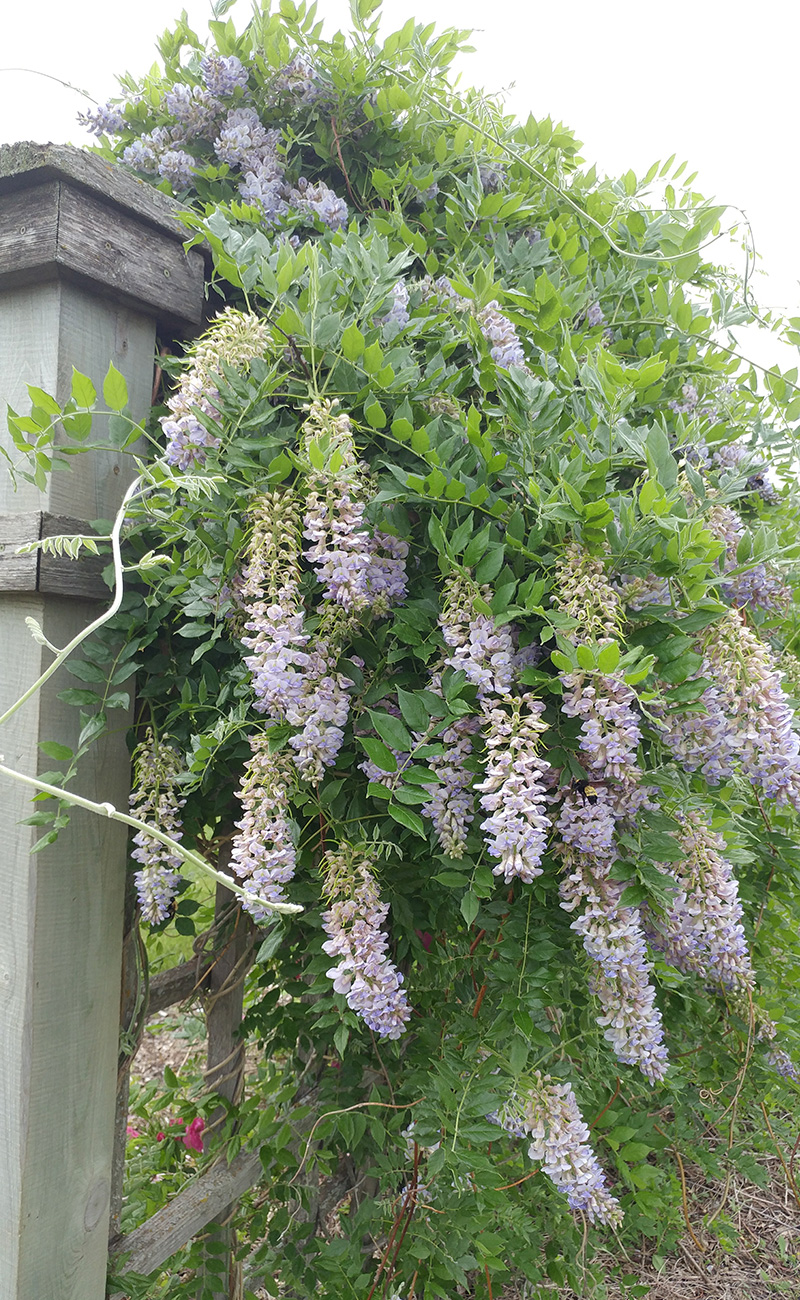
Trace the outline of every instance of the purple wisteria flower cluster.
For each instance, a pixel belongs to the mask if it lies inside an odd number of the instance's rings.
[[[271,336],[266,322],[253,314],[228,307],[212,321],[202,339],[189,353],[189,365],[182,373],[177,390],[166,402],[170,414],[160,420],[167,441],[165,455],[168,462],[185,471],[204,464],[209,450],[220,448],[220,438],[208,425],[219,427],[218,394],[217,384],[222,374],[223,363],[240,370],[248,366],[254,358],[266,354]]]
[[[781,806],[789,805],[800,810],[800,736],[794,728],[794,714],[782,686],[779,672],[769,648],[750,630],[740,609],[730,609],[722,620],[701,632],[698,647],[704,658],[699,674],[713,682],[699,698],[707,714],[673,714],[663,740],[676,758],[690,771],[700,770],[711,783],[730,776],[738,764],[746,777]]]
[[[321,180],[311,181],[301,175],[293,186],[287,175],[282,130],[265,126],[249,99],[248,68],[234,55],[209,54],[199,63],[203,84],[175,82],[164,95],[159,112],[169,120],[132,140],[122,152],[122,161],[135,170],[167,180],[176,191],[190,190],[197,173],[206,165],[210,148],[215,163],[228,167],[237,177],[240,197],[258,208],[265,223],[273,226],[292,212],[318,218],[333,231],[347,227],[348,205]],[[274,104],[289,98],[296,104],[310,103],[324,93],[318,84],[316,72],[305,54],[299,53],[281,70],[276,72],[267,89],[267,98]],[[118,105],[110,103],[79,117],[80,123],[96,134],[118,135],[133,127],[136,116],[126,117],[125,109],[141,100],[141,95]]]
[[[381,530],[372,530],[366,521],[366,489],[363,474],[357,460],[351,423],[346,413],[336,413],[336,402],[316,402],[311,404],[304,428],[304,445],[310,467],[314,448],[323,456],[325,464],[308,469],[312,486],[307,495],[303,534],[312,545],[305,550],[306,559],[315,567],[318,581],[324,585],[324,597],[355,613],[369,611],[376,616],[384,616],[405,598],[407,543]]]
[[[404,328],[410,321],[409,304],[409,290],[405,281],[401,278],[393,286],[390,297],[391,305],[386,313],[376,318],[375,324],[395,326],[398,330]]]
[[[270,904],[287,902],[284,885],[295,876],[296,858],[290,816],[290,800],[294,782],[291,764],[285,755],[270,752],[266,732],[260,731],[250,737],[251,757],[247,764],[237,796],[242,804],[243,818],[235,824],[239,833],[234,838],[231,855],[231,865],[236,875],[245,885],[250,896],[242,904],[258,923],[272,915]]]
[[[455,859],[462,859],[465,853],[468,829],[475,817],[473,790],[474,774],[466,765],[473,752],[475,735],[480,730],[480,722],[473,714],[460,717],[438,737],[444,748],[444,753],[427,759],[428,765],[440,780],[425,787],[431,797],[419,810],[432,821],[435,835],[444,853]],[[435,683],[430,683],[428,688],[435,691]]]
[[[576,621],[576,626],[568,635],[577,642],[602,641],[619,637],[623,621],[620,594],[608,577],[602,558],[590,555],[578,542],[571,542],[566,546],[558,564],[556,577],[559,609]]]
[[[493,300],[477,313],[477,320],[482,333],[489,344],[492,358],[498,366],[508,368],[513,366],[527,370],[523,348],[513,324],[500,310],[500,306],[498,300]]]
[[[443,612],[439,619],[439,625],[446,645],[451,652],[445,656],[445,662],[456,670],[463,670],[469,682],[476,686],[479,700],[491,695],[500,696],[508,694],[513,681],[515,664],[515,651],[511,631],[507,625],[498,626],[490,615],[474,610],[476,587],[465,580],[453,575],[446,584]],[[479,593],[484,597],[492,595],[487,589]]]
[[[489,853],[498,861],[492,873],[502,875],[506,884],[517,878],[528,884],[542,872],[541,862],[550,829],[550,822],[544,811],[547,796],[545,776],[551,765],[539,754],[541,733],[548,728],[542,720],[544,705],[528,694],[516,698],[507,697],[503,702],[484,700],[482,713],[489,756],[484,780],[474,787],[481,795],[480,806],[489,815],[481,824]]]
[[[363,851],[343,843],[337,851],[326,854],[323,892],[330,901],[330,908],[322,914],[322,925],[328,937],[322,950],[339,961],[326,973],[333,982],[334,991],[345,996],[349,1007],[379,1036],[395,1040],[404,1033],[411,1011],[402,985],[403,977],[387,955],[388,939],[382,928],[389,911],[388,904],[382,902],[369,860]]]
[[[166,742],[156,739],[152,730],[148,727],[144,739],[134,752],[135,785],[130,797],[131,814],[180,843],[183,834],[180,810],[186,802],[178,796],[176,783],[183,766],[176,750]],[[168,917],[179,883],[182,858],[152,835],[140,829],[133,838],[134,848],[130,855],[141,867],[134,873],[142,917],[152,925],[157,925]]]
[[[698,974],[709,984],[720,984],[729,989],[750,989],[755,981],[743,925],[743,912],[738,895],[738,885],[730,863],[724,856],[725,844],[723,837],[712,830],[705,815],[691,810],[682,817],[683,825],[678,838],[687,856],[669,866],[678,888],[662,915],[648,917],[648,936],[668,963],[683,971]]]
[[[584,909],[571,926],[582,938],[585,950],[594,964],[589,986],[602,1008],[596,1022],[604,1029],[604,1036],[621,1062],[637,1066],[652,1084],[664,1079],[668,1065],[661,1014],[655,1002],[655,990],[651,981],[652,964],[648,959],[642,920],[638,907],[623,906],[620,900],[625,886],[609,877],[613,858],[601,858],[566,848],[562,850],[565,872],[560,887],[561,906],[570,913],[580,906]]]
[[[599,783],[590,799],[571,786],[563,794],[557,822],[565,871],[560,888],[561,906],[567,911],[583,908],[570,927],[578,933],[593,964],[590,987],[602,1006],[598,1020],[620,1061],[636,1065],[652,1083],[664,1077],[667,1065],[661,1016],[656,1004],[640,909],[620,904],[624,887],[610,877],[616,854],[614,839],[619,823],[635,819],[637,813],[651,801],[636,758],[641,737],[635,692],[620,676],[584,671],[561,674],[563,713],[582,721],[577,745],[589,781]],[[601,562],[574,543],[569,546],[558,568],[558,604],[577,624],[569,635],[580,643],[609,643],[618,632],[621,619],[620,593],[610,584]]]
[[[767,611],[787,611],[792,593],[774,566],[761,563],[756,564],[740,573],[730,573],[738,567],[737,549],[745,531],[745,525],[740,515],[729,506],[715,505],[708,514],[708,529],[724,543],[726,548],[723,559],[723,572],[730,574],[727,581],[722,584],[721,590],[726,599],[740,608],[749,605],[759,607]]]
[[[590,1132],[582,1116],[571,1083],[558,1081],[537,1071],[524,1094],[516,1093],[493,1118],[514,1137],[531,1138],[528,1152],[530,1159],[539,1163],[556,1188],[565,1195],[571,1208],[585,1213],[591,1222],[617,1227],[622,1223],[623,1213],[618,1201],[608,1190],[605,1175],[590,1145]]]
[[[241,594],[248,611],[244,644],[252,653],[244,659],[252,677],[256,710],[266,715],[271,723],[285,721],[300,731],[288,740],[295,753],[295,763],[302,778],[317,782],[339,754],[349,710],[349,680],[336,670],[348,624],[338,616],[342,611],[324,611],[314,644],[309,646],[299,588],[299,530],[297,505],[290,493],[271,493],[261,498],[253,513],[254,525]]]

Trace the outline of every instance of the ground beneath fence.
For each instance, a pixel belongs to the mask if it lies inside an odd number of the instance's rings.
[[[759,1163],[769,1173],[769,1182],[764,1188],[734,1176],[726,1191],[724,1183],[709,1182],[703,1172],[690,1164],[685,1165],[690,1224],[697,1241],[693,1241],[688,1230],[661,1270],[655,1268],[647,1251],[624,1261],[625,1269],[650,1288],[643,1300],[772,1300],[776,1297],[800,1300],[800,1210],[778,1157],[760,1156]],[[159,1012],[149,1023],[133,1065],[132,1077],[142,1083],[161,1078],[166,1066],[178,1073],[186,1069],[202,1070],[206,1047],[200,1007]],[[530,1300],[531,1291],[520,1284],[496,1290],[493,1300]],[[593,1291],[579,1292],[552,1286],[552,1300],[593,1300]],[[704,1221],[718,1211],[715,1223],[724,1222],[727,1250],[712,1230],[703,1227]],[[625,1300],[631,1292],[609,1284],[608,1300]],[[609,1274],[618,1269],[622,1261],[609,1253],[607,1260]],[[458,1291],[453,1300],[473,1300],[468,1291]],[[474,1300],[487,1300],[485,1282]],[[259,1300],[271,1300],[266,1291],[255,1290]],[[593,1264],[602,1266],[603,1255],[595,1255]]]

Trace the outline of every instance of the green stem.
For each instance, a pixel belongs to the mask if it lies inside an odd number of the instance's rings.
[[[268,903],[261,898],[253,895],[233,881],[231,877],[215,869],[200,855],[174,839],[155,826],[140,819],[119,811],[110,802],[97,802],[12,769],[0,761],[0,773],[69,804],[122,823],[146,834],[166,846],[186,863],[195,867],[242,898],[281,913],[294,914],[304,910],[300,905],[288,903]]]
[[[76,648],[95,631],[111,619],[119,609],[123,596],[123,569],[120,544],[120,534],[129,502],[139,490],[142,482],[142,478],[136,478],[127,490],[116,516],[110,536],[113,558],[115,582],[115,593],[112,603],[106,611],[74,637],[63,650],[55,651],[55,659],[27,690],[0,716],[0,726],[4,723],[35,694],[58,669]]]

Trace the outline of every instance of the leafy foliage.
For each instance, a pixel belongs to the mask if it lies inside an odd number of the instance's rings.
[[[649,176],[608,182],[581,168],[574,136],[549,121],[511,122],[491,100],[450,87],[445,74],[466,36],[409,23],[379,45],[375,4],[358,4],[354,39],[325,41],[311,11],[284,0],[237,35],[230,20],[211,23],[216,64],[183,20],[159,42],[164,64],[96,118],[107,155],[148,162],[144,172],[185,199],[187,226],[214,251],[215,285],[259,347],[226,353],[214,332],[188,356],[179,395],[148,429],[154,452],[146,502],[131,505],[127,562],[138,569],[117,619],[72,667],[83,688],[66,693],[100,731],[125,682],[137,672],[136,739],[150,726],[182,756],[183,839],[216,850],[236,837],[240,788],[258,734],[285,773],[303,720],[259,696],[258,622],[287,595],[310,652],[324,646],[329,677],[345,704],[340,740],[311,780],[300,765],[277,816],[294,865],[280,886],[303,913],[270,921],[268,900],[255,914],[264,934],[246,1024],[268,1061],[258,1089],[230,1122],[231,1146],[259,1143],[270,1198],[245,1212],[255,1278],[292,1294],[449,1296],[476,1277],[524,1276],[532,1288],[593,1281],[582,1224],[495,1117],[536,1086],[537,1071],[572,1087],[624,1213],[623,1233],[673,1241],[680,1224],[680,1187],[668,1149],[700,1152],[699,1126],[778,1083],[755,1036],[796,1046],[793,1006],[778,980],[775,953],[791,947],[799,879],[795,795],[759,782],[740,740],[715,768],[705,731],[696,763],[669,738],[712,716],[720,679],[706,676],[723,629],[746,628],[798,679],[791,570],[797,555],[793,479],[796,376],[769,376],[766,396],[723,332],[750,314],[732,275],[709,260],[723,213],[687,187],[663,210],[648,206]],[[641,966],[672,1065],[641,1078],[598,1017],[598,956],[565,903],[565,878],[589,859],[606,873],[596,888],[623,927],[652,941]],[[383,937],[412,1011],[404,1033],[379,1044],[354,1004],[351,985],[331,986],[332,853],[353,847],[370,866],[391,921]],[[720,833],[726,861],[735,867],[755,973],[727,980],[713,953],[702,978],[668,963],[660,938],[682,887],[687,816]],[[546,842],[526,876],[487,843],[480,812],[507,813],[522,762],[492,757],[493,726],[522,727],[523,707]],[[22,472],[39,482],[59,458],[88,445],[95,395],[78,376],[67,409],[35,390],[31,417],[11,416]],[[583,724],[586,688],[628,718],[628,757],[597,756]],[[352,551],[301,553],[292,513],[331,520],[346,496]],[[381,602],[357,546],[382,536],[406,562],[407,593]],[[236,162],[221,160],[223,124],[245,108],[272,137]],[[111,441],[130,450],[141,431],[125,418],[125,388],[111,371],[104,390]],[[457,752],[465,814],[446,844],[431,807],[453,777]],[[584,825],[609,808],[611,847],[599,857],[566,833],[565,807]],[[625,1005],[625,978],[608,975],[607,997]],[[185,879],[176,928],[192,930]],[[796,758],[791,727],[782,733],[789,776]],[[343,1189],[324,1218],[320,1186]],[[166,143],[191,156],[178,175]],[[503,797],[488,805],[494,763]],[[732,1129],[726,1158],[746,1157]]]

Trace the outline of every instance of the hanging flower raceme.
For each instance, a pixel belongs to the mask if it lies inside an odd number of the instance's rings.
[[[738,886],[731,865],[724,856],[725,843],[722,836],[712,831],[702,814],[690,811],[685,814],[678,838],[687,856],[669,866],[679,889],[662,915],[650,919],[647,936],[662,952],[666,961],[680,970],[697,974],[710,984],[721,984],[727,988],[746,989],[753,987],[754,975],[743,927],[743,912],[738,896]]]
[[[304,554],[316,570],[318,581],[324,584],[324,597],[355,613],[368,611],[380,617],[405,598],[407,543],[380,530],[371,531],[366,519],[366,491],[362,471],[358,464],[351,423],[346,413],[336,413],[337,402],[315,402],[306,408],[309,412],[304,428],[304,446],[310,466],[311,489],[307,496],[303,535],[312,544]]]
[[[503,877],[507,884],[517,877],[528,884],[542,872],[541,862],[550,828],[550,822],[544,811],[546,796],[545,774],[551,766],[540,755],[540,736],[547,728],[542,719],[544,705],[527,694],[517,698],[506,697],[503,701],[484,700],[482,712],[487,747],[489,754],[485,779],[474,788],[481,793],[480,806],[489,815],[481,824],[490,854],[498,860],[492,872]]]
[[[252,676],[256,710],[266,715],[271,722],[288,721],[304,689],[304,674],[310,661],[305,648],[309,638],[303,631],[303,611],[299,591],[299,524],[297,506],[290,492],[267,493],[258,500],[252,512],[253,528],[239,597],[247,613],[246,629],[249,634],[241,639],[251,652],[244,661]]]
[[[620,899],[625,886],[609,877],[612,859],[602,859],[564,849],[564,875],[560,888],[561,906],[569,913],[580,906],[584,909],[571,926],[582,938],[585,950],[594,964],[589,989],[598,998],[602,1009],[596,1021],[604,1030],[604,1036],[621,1062],[638,1066],[644,1076],[654,1083],[664,1078],[668,1064],[661,1017],[650,978],[652,966],[647,957],[644,931],[638,908],[621,906]]]
[[[480,726],[478,718],[472,715],[464,715],[447,728],[436,738],[444,747],[444,753],[427,758],[427,765],[439,776],[439,782],[424,787],[430,795],[429,801],[419,810],[432,821],[435,835],[444,853],[455,859],[464,858],[468,829],[474,818],[473,783],[476,775],[465,765],[473,753],[473,739]]]
[[[620,593],[609,580],[602,559],[592,555],[577,542],[571,542],[566,547],[556,567],[556,587],[558,606],[563,613],[576,620],[577,627],[568,634],[575,642],[600,642],[619,637],[623,621]]]
[[[730,507],[717,505],[709,512],[708,523],[709,530],[725,543],[726,549],[723,561],[723,570],[729,577],[722,585],[721,590],[726,599],[738,607],[751,606],[759,607],[767,611],[786,611],[791,597],[791,592],[774,566],[761,563],[756,564],[740,573],[730,573],[739,566],[737,550],[745,531],[744,520]]]
[[[261,497],[253,512],[253,530],[241,594],[248,613],[243,644],[253,652],[244,659],[252,675],[256,709],[274,723],[285,721],[300,731],[288,739],[300,776],[316,783],[335,759],[341,746],[349,710],[350,681],[336,670],[349,630],[348,616],[340,609],[324,610],[313,643],[304,629],[303,609],[299,591],[299,527],[296,505],[290,493],[273,493]]]
[[[477,313],[477,320],[482,333],[489,344],[492,358],[498,366],[508,368],[512,366],[527,369],[522,345],[512,322],[500,312],[499,303],[494,299]]]
[[[181,841],[183,832],[180,811],[186,801],[178,797],[176,779],[182,770],[182,763],[176,750],[167,743],[156,740],[152,729],[148,728],[144,740],[136,749],[133,756],[135,783],[130,799],[131,814],[177,841]],[[133,838],[132,858],[141,864],[135,878],[142,915],[150,924],[156,925],[168,918],[180,879],[179,874],[183,859],[167,846],[145,831],[139,830]]]
[[[168,462],[183,470],[204,464],[209,450],[220,448],[220,438],[209,424],[219,429],[218,383],[222,375],[222,362],[236,369],[244,369],[256,357],[264,355],[269,346],[270,334],[267,322],[252,314],[228,306],[211,324],[202,339],[191,351],[189,364],[182,374],[177,391],[166,401],[171,415],[161,418],[161,425],[167,440],[165,455]]]
[[[388,939],[382,928],[389,911],[388,903],[382,903],[369,860],[363,851],[346,844],[325,856],[323,892],[330,901],[330,908],[322,914],[322,924],[328,938],[323,944],[324,952],[340,960],[327,973],[336,992],[344,995],[350,1008],[380,1037],[398,1039],[404,1031],[411,1012],[402,983],[404,979],[387,955]]]
[[[788,804],[800,810],[800,737],[793,727],[794,716],[770,650],[747,625],[741,611],[732,608],[721,620],[701,632],[699,647],[705,658],[700,673],[715,683],[700,697],[709,717],[673,714],[664,741],[690,771],[700,769],[710,782],[731,774],[736,759],[746,777],[781,806]]]
[[[446,663],[456,670],[463,670],[469,682],[476,686],[479,700],[491,695],[507,695],[514,677],[515,650],[511,633],[507,625],[498,626],[492,617],[473,608],[476,595],[489,596],[490,592],[477,589],[474,585],[457,575],[452,575],[446,582],[443,611],[438,621],[444,640],[451,653],[446,656]]]
[[[302,691],[287,712],[287,721],[302,729],[289,739],[289,744],[295,751],[294,760],[300,776],[315,783],[321,779],[327,767],[333,765],[342,745],[350,704],[351,680],[336,670],[345,643],[352,629],[350,620],[343,610],[334,608],[324,612],[314,641],[310,648],[303,678]]]
[[[537,1071],[525,1093],[514,1095],[493,1118],[513,1136],[531,1139],[528,1151],[529,1157],[540,1164],[557,1189],[565,1195],[571,1208],[585,1213],[591,1222],[616,1227],[622,1223],[623,1212],[617,1200],[608,1190],[605,1175],[590,1145],[590,1132],[582,1117],[571,1083],[558,1081]]]
[[[237,877],[245,883],[248,892],[243,904],[257,922],[272,915],[270,904],[288,902],[283,886],[294,877],[296,862],[289,811],[291,794],[295,779],[290,760],[284,755],[270,752],[268,738],[262,730],[250,738],[251,754],[237,795],[242,804],[243,816],[236,824],[238,833],[234,838],[231,856],[231,865]]]

